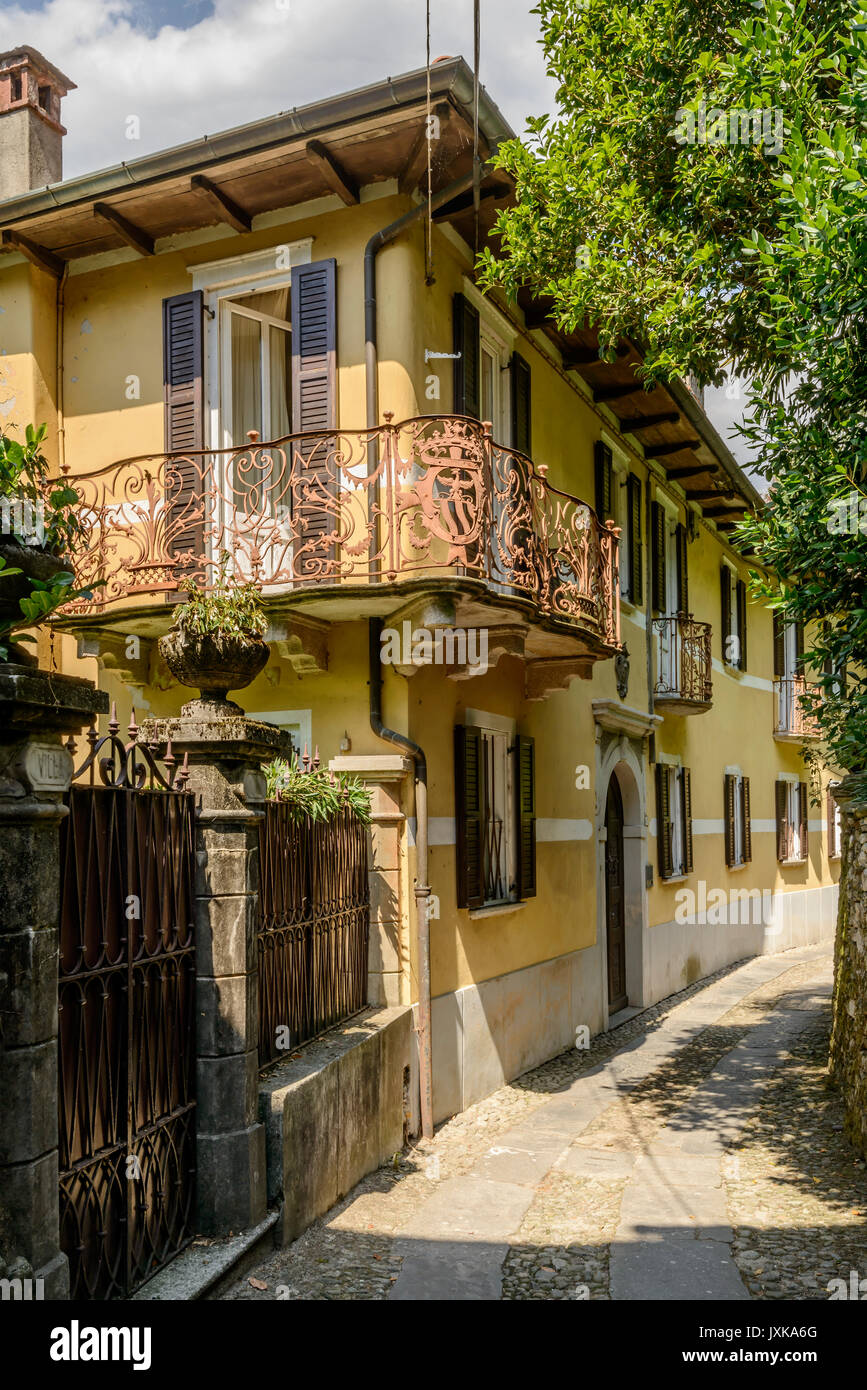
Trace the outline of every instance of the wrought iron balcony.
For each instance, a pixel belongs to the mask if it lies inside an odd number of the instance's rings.
[[[654,707],[660,711],[682,715],[700,713],[710,709],[712,702],[711,652],[711,627],[709,623],[695,621],[691,615],[679,614],[654,620],[653,627],[656,640],[656,682],[654,688]]]
[[[261,584],[264,598],[304,605],[324,618],[372,610],[371,599],[394,608],[408,596],[448,582],[457,593],[520,612],[553,632],[581,632],[590,656],[605,657],[620,646],[618,529],[600,522],[587,504],[554,487],[530,459],[493,441],[489,427],[463,416],[421,417],[369,430],[297,435],[264,444],[254,434],[245,448],[136,457],[69,478],[78,493],[90,544],[78,560],[78,584],[104,580],[93,601],[69,605],[67,617],[95,619],[148,604],[151,616],[188,583],[208,588],[227,553],[231,574]]]
[[[774,680],[774,735],[780,742],[789,741],[798,742],[820,738],[820,730],[816,716],[809,707],[809,702],[804,699],[805,694],[819,696],[821,687],[815,683],[808,683],[802,675]]]

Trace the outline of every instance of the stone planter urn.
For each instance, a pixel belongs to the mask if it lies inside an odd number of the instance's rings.
[[[40,546],[23,544],[9,533],[0,533],[0,556],[8,568],[20,570],[19,574],[7,576],[4,569],[0,569],[0,625],[22,618],[20,599],[28,596],[32,589],[31,581],[35,579],[49,583],[61,573],[71,573],[74,565],[67,559],[56,555]],[[31,666],[36,664],[36,658],[22,646],[12,642],[7,644],[9,648],[9,661],[16,664]]]
[[[259,636],[193,635],[180,628],[174,628],[159,639],[159,650],[173,676],[182,684],[198,690],[202,699],[210,703],[228,705],[236,711],[240,708],[227,700],[228,691],[243,688],[250,684],[265,666],[269,658],[269,647]]]

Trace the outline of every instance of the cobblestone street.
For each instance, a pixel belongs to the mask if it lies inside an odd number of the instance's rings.
[[[831,950],[814,947],[754,960],[720,973],[594,1039],[589,1051],[571,1051],[519,1079],[440,1127],[432,1142],[409,1149],[368,1177],[292,1246],[274,1253],[223,1293],[227,1299],[718,1299],[828,1299],[830,1280],[867,1275],[867,1172],[842,1134],[842,1107],[825,1074],[830,1013]]]

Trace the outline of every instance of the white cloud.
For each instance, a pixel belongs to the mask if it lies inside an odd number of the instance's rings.
[[[152,32],[166,5],[149,6],[129,0],[51,0],[40,9],[13,1],[0,11],[0,51],[22,41],[40,50],[78,85],[64,103],[66,177],[88,172],[421,67],[425,56],[425,0],[375,0],[367,6],[356,0],[214,0],[213,13],[187,28],[165,25]],[[530,13],[530,0],[482,0],[482,81],[515,128],[522,129],[525,117],[552,108],[551,89],[538,43],[538,17]],[[432,0],[432,56],[461,53],[472,61],[472,0]],[[140,139],[128,139],[129,116],[139,117]]]

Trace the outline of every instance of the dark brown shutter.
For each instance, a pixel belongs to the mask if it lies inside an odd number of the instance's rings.
[[[726,774],[724,778],[724,829],[726,866],[730,868],[735,865],[735,801],[737,778],[731,774]]]
[[[801,859],[806,860],[808,856],[808,814],[809,808],[808,785],[802,781],[799,785],[799,807]]]
[[[828,858],[837,858],[839,851],[836,841],[837,837],[836,832],[836,818],[835,811],[836,803],[832,792],[828,789],[827,796],[827,828]]]
[[[514,449],[527,455],[531,455],[531,377],[529,364],[518,354],[514,352],[510,366],[512,431],[512,445]]]
[[[738,663],[740,671],[745,671],[747,667],[747,590],[746,581],[738,580],[736,586],[737,620],[739,643],[739,659]]]
[[[787,817],[788,803],[788,784],[778,780],[775,784],[775,798],[777,841],[777,859],[782,862],[788,858],[789,840]]]
[[[678,522],[676,529],[677,578],[678,600],[678,611],[685,614],[689,612],[688,559],[688,542],[686,526]]]
[[[681,769],[682,785],[683,834],[684,852],[684,872],[688,874],[693,873],[693,841],[692,818],[691,789],[691,775],[689,767]]]
[[[454,351],[457,355],[454,364],[454,413],[467,415],[480,420],[481,409],[480,320],[478,310],[459,292],[453,299],[453,333]]]
[[[727,565],[723,564],[720,569],[721,617],[722,658],[725,664],[731,665],[736,664],[731,660],[732,652],[731,646],[732,624],[731,597],[731,572]]]
[[[291,282],[292,424],[293,433],[314,434],[337,427],[336,296],[336,260],[330,259],[293,267]],[[329,438],[308,438],[293,445],[297,452],[294,469],[300,481],[293,495],[294,528],[299,540],[295,561],[300,577],[316,578],[332,562],[335,552],[334,541],[324,542],[339,530],[336,512],[337,471],[332,462]]]
[[[517,886],[519,899],[536,896],[536,824],[535,801],[535,751],[533,738],[526,736],[517,736],[515,743],[517,808]]]
[[[672,827],[670,809],[670,780],[668,765],[656,764],[656,798],[658,855],[660,878],[665,879],[672,877]]]
[[[483,806],[482,735],[478,729],[459,726],[455,728],[455,772],[457,904],[461,908],[478,908],[484,903],[483,838],[482,814]]]
[[[804,663],[803,661],[805,645],[805,637],[804,624],[801,620],[797,620],[795,624],[796,644],[796,674],[802,673]]]
[[[774,679],[783,679],[785,675],[785,628],[780,612],[775,610],[773,614]]]
[[[613,515],[613,477],[612,450],[603,441],[599,440],[594,445],[596,514],[600,521],[611,519]]]
[[[667,604],[666,589],[666,549],[665,545],[666,529],[666,519],[665,510],[661,504],[655,501],[652,503],[651,524],[652,595],[652,607],[658,612],[665,612]]]
[[[629,563],[629,599],[637,605],[643,604],[643,547],[642,524],[642,487],[640,478],[630,473],[627,488]]]
[[[203,354],[203,295],[200,290],[163,299],[164,436],[166,454],[204,450]],[[167,550],[181,562],[173,573],[179,585],[197,569],[196,558],[204,556],[204,501],[202,487],[202,461],[202,456],[171,459],[166,470]],[[175,603],[177,595],[170,593],[168,600]]]
[[[752,857],[751,842],[751,816],[750,793],[750,780],[746,777],[741,778],[741,800],[743,823],[743,845],[745,862],[751,862]]]

